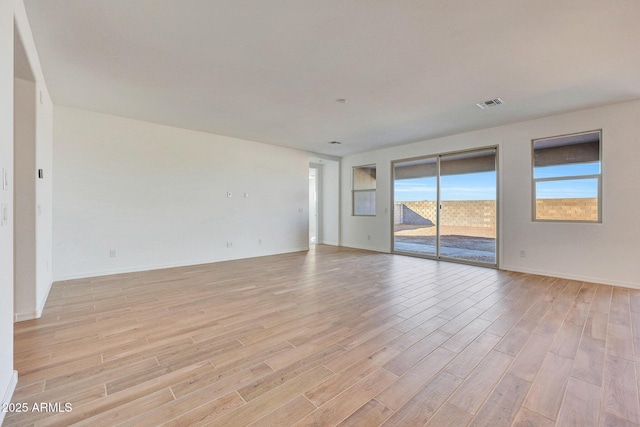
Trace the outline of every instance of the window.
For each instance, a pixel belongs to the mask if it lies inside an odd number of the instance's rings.
[[[542,221],[601,222],[602,179],[601,168],[601,130],[550,138],[532,140],[533,162],[533,220]]]
[[[366,166],[353,167],[352,191],[353,195],[352,200],[354,216],[376,216],[376,165],[368,165]]]

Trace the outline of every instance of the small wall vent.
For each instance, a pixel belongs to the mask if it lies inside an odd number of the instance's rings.
[[[504,104],[504,101],[499,98],[489,100],[476,104],[479,108],[484,109],[491,107],[493,107]]]
[[[337,141],[332,141],[328,142],[329,144],[334,145],[338,145],[342,144],[341,142]]]

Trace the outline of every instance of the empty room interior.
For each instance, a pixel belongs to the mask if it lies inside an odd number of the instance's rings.
[[[265,0],[259,1],[0,0],[0,424],[7,426],[635,426],[640,427],[640,6],[638,0],[474,1]]]

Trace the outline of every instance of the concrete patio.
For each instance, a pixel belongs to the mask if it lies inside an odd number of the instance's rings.
[[[481,227],[441,226],[440,256],[482,263],[496,264],[496,232],[494,228]],[[394,251],[435,256],[436,252],[436,227],[399,224],[394,227]]]

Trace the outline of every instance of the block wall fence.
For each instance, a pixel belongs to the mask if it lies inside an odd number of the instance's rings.
[[[496,228],[496,202],[491,200],[475,200],[473,201],[442,201],[441,225]],[[563,219],[597,221],[597,198],[566,198],[564,199],[538,199],[536,204],[539,219]],[[422,217],[436,223],[436,201],[416,201],[414,202],[396,202],[394,208],[394,224],[404,224],[406,219],[402,205]]]

